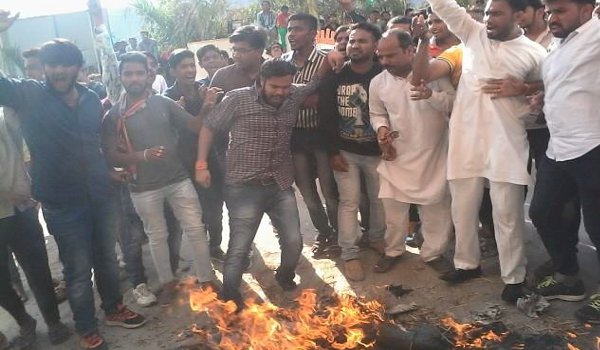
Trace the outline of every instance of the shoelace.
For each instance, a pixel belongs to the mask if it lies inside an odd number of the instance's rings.
[[[600,294],[595,294],[590,297],[591,301],[588,305],[597,311],[600,311]]]
[[[547,288],[559,283],[551,276],[547,276],[543,281],[538,284],[538,288]]]

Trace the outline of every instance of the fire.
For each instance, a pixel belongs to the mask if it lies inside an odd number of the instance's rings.
[[[367,301],[348,295],[335,296],[328,302],[319,301],[314,290],[304,290],[296,300],[297,307],[288,309],[280,308],[270,303],[258,303],[253,300],[246,300],[244,309],[238,312],[235,303],[221,301],[213,290],[192,289],[190,293],[190,306],[193,311],[207,314],[212,320],[217,330],[213,332],[209,329],[196,327],[191,331],[205,339],[211,344],[218,344],[218,349],[231,350],[265,350],[294,349],[305,350],[320,349],[325,345],[329,348],[337,350],[346,350],[358,348],[370,348],[374,346],[374,336],[367,334],[368,329],[374,330],[377,325],[383,321],[383,307],[378,301]]]
[[[448,317],[441,320],[443,325],[451,330],[455,335],[453,340],[455,348],[463,348],[467,349],[478,348],[484,349],[489,344],[502,342],[506,334],[497,334],[491,330],[485,330],[481,327],[477,325],[467,324],[462,324],[455,321],[450,317]]]

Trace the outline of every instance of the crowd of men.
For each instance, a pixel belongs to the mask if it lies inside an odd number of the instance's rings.
[[[171,52],[168,66],[176,82],[162,94],[152,88],[157,75],[149,54],[133,51],[120,55],[118,73],[124,90],[118,100],[102,103],[97,93],[76,82],[84,61],[80,49],[70,41],[55,38],[26,58],[37,61],[38,73],[26,68],[27,79],[0,78],[0,266],[0,304],[19,323],[20,335],[11,345],[29,350],[35,341],[36,324],[10,283],[9,248],[23,269],[45,322],[52,345],[68,340],[71,331],[61,322],[37,210],[40,205],[49,232],[57,243],[76,331],[83,349],[107,349],[106,340],[98,333],[93,286],[97,286],[106,325],[131,329],[145,325],[146,319],[123,304],[114,245],[119,243],[135,301],[141,306],[171,306],[179,292],[178,267],[182,233],[193,254],[193,269],[198,288],[217,290],[221,298],[244,308],[240,286],[243,272],[252,266],[251,246],[262,218],[267,213],[281,246],[281,263],[273,277],[284,291],[296,289],[295,272],[303,246],[294,182],[318,232],[312,251],[314,258],[342,258],[344,275],[351,281],[363,281],[367,273],[358,253],[365,246],[382,254],[372,271],[383,274],[403,259],[412,222],[421,221],[420,258],[452,285],[482,276],[479,240],[480,224],[495,233],[504,288],[500,297],[510,304],[533,291],[549,299],[583,301],[587,293],[578,274],[577,246],[580,217],[600,259],[600,166],[599,75],[594,73],[600,58],[599,21],[593,0],[490,0],[482,23],[478,11],[468,11],[453,0],[429,0],[431,9],[408,20],[391,18],[384,33],[375,23],[361,22],[336,28],[334,49],[327,54],[315,47],[318,19],[302,12],[288,16],[286,34],[291,50],[280,58],[263,59],[269,33],[256,26],[241,26],[229,37],[234,63],[230,65],[216,46],[206,45],[195,53],[183,48]],[[529,214],[552,260],[536,269],[537,286],[525,286],[524,201],[533,163],[538,173]],[[600,323],[600,287],[590,286],[592,296],[575,314],[586,323]],[[141,258],[145,234],[161,288],[151,292]],[[222,250],[223,204],[227,205],[230,235],[226,253]],[[15,19],[0,10],[0,31],[6,30]],[[212,263],[223,262],[223,283],[216,279]],[[443,257],[455,237],[453,265]],[[196,62],[209,74],[197,82]],[[0,332],[0,350],[9,343]]]

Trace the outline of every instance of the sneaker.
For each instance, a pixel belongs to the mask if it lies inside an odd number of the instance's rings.
[[[225,254],[223,250],[218,246],[216,247],[211,247],[210,250],[210,255],[211,259],[219,263],[224,263],[225,258]]]
[[[525,287],[525,283],[520,283],[516,284],[506,284],[502,293],[501,297],[505,302],[512,303],[516,303],[519,298],[526,296],[529,292]]]
[[[590,297],[589,303],[584,306],[575,312],[575,316],[580,320],[586,323],[595,324],[600,324],[600,294],[595,294]]]
[[[323,258],[327,256],[327,250],[328,246],[327,242],[325,238],[317,238],[311,248],[312,256],[315,259],[319,259]]]
[[[297,288],[297,285],[293,278],[289,279],[286,279],[282,277],[278,274],[276,272],[275,279],[283,290],[285,291],[289,291],[293,290]]]
[[[344,271],[347,278],[352,281],[363,281],[365,278],[365,273],[361,261],[358,259],[353,259],[344,262]]]
[[[151,292],[146,283],[141,283],[132,290],[132,293],[135,299],[137,304],[143,307],[147,307],[157,303],[157,299],[155,295]]]
[[[82,336],[81,335],[79,344],[82,349],[97,350],[104,350],[109,349],[104,339],[100,335],[97,331],[94,331]]]
[[[115,313],[106,314],[105,322],[107,326],[119,326],[124,328],[131,329],[138,328],[142,326],[146,323],[146,319],[141,315],[129,309],[123,304],[119,304]]]
[[[402,255],[394,257],[383,255],[378,261],[374,267],[373,271],[377,273],[384,273],[388,271],[401,259],[402,259]]]
[[[578,279],[573,286],[569,286],[556,280],[553,276],[547,276],[544,280],[537,285],[537,293],[543,296],[548,300],[553,300],[557,299],[565,301],[576,302],[581,301],[585,299],[585,289],[582,281]]]
[[[52,325],[48,325],[48,336],[51,344],[54,345],[62,344],[70,338],[71,332],[68,327],[60,321]]]
[[[452,283],[460,283],[476,278],[480,277],[482,274],[481,268],[479,267],[473,269],[455,269],[447,273],[440,276],[439,278],[447,282]]]
[[[164,287],[163,288],[158,298],[158,302],[161,307],[166,307],[170,306],[173,301],[176,297],[178,292],[177,289],[178,282],[176,281],[171,281],[162,286]]]

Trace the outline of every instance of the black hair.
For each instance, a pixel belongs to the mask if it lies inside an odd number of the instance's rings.
[[[42,64],[47,65],[51,65],[74,66],[81,67],[84,61],[82,52],[75,44],[68,40],[64,39],[55,39],[42,45],[39,52],[39,57]]]
[[[361,23],[356,23],[351,26],[350,29],[353,30],[363,30],[368,32],[373,36],[376,41],[380,39],[381,37],[381,31],[379,27],[373,24],[366,22],[359,22]]]
[[[305,13],[299,13],[291,15],[288,19],[288,23],[291,21],[301,21],[305,23],[309,28],[311,30],[317,30],[318,28],[318,22],[317,18],[309,14]]]
[[[495,1],[505,1],[511,8],[513,12],[521,11],[525,10],[528,4],[528,0],[492,0]],[[590,0],[593,1],[595,0]]]
[[[220,53],[223,58],[227,60],[231,58],[230,57],[229,53],[225,50],[220,50]]]
[[[39,59],[40,57],[40,51],[42,51],[38,48],[32,48],[27,50],[22,53],[22,57],[25,59],[33,58],[35,59]]]
[[[389,26],[397,24],[405,24],[412,25],[412,21],[410,17],[402,16],[395,16],[388,21],[387,26]]]
[[[582,5],[591,5],[596,6],[596,1],[594,0],[569,0],[577,4]],[[557,0],[544,0],[545,3],[551,3]]]
[[[265,3],[269,3],[267,4],[271,5],[271,2],[267,0],[263,0],[262,2],[261,0],[261,5]]]
[[[406,8],[404,12],[404,16],[408,16],[409,14],[410,13],[415,11],[414,8],[409,7],[407,8]]]
[[[236,29],[233,34],[230,35],[229,39],[230,43],[241,42],[246,42],[254,49],[264,50],[266,46],[267,40],[267,33],[263,29],[253,25],[245,25],[247,26],[242,26]]]
[[[191,58],[193,61],[195,56],[193,52],[187,49],[177,49],[173,51],[172,51],[169,58],[168,62],[168,66],[173,69],[177,67],[183,60],[187,58]]]
[[[543,4],[542,0],[527,0],[527,7],[531,7],[535,10],[537,10],[545,7],[544,2]]]
[[[156,56],[152,53],[148,51],[144,51],[140,53],[146,57],[149,58],[158,64],[158,60]]]
[[[196,51],[196,56],[199,62],[200,61],[201,61],[204,56],[211,51],[216,53],[222,56],[221,50],[214,45],[213,44],[209,44],[201,47]]]
[[[138,63],[143,65],[146,71],[148,71],[149,70],[145,53],[132,51],[124,54],[120,56],[119,70],[119,74],[121,74],[124,66],[127,63]]]
[[[286,11],[290,9],[289,8],[287,5],[282,5],[281,8],[282,11]]]
[[[387,31],[381,36],[385,38],[390,37],[395,37],[400,47],[405,50],[414,45],[413,39],[409,33],[400,29],[396,28],[397,29],[392,29]]]
[[[262,80],[266,80],[273,77],[280,77],[292,75],[295,75],[297,70],[295,66],[291,63],[287,61],[280,58],[274,58],[265,61],[261,66],[260,72],[260,76]]]
[[[335,40],[336,40],[338,35],[342,32],[346,32],[350,30],[350,26],[346,25],[341,25],[335,30],[334,39]]]

